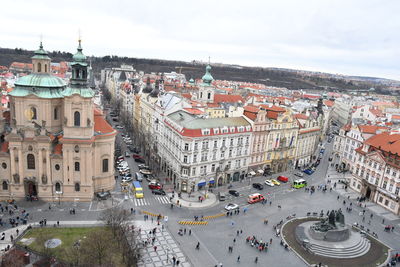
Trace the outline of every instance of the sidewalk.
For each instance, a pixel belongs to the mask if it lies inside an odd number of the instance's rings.
[[[348,198],[355,201],[362,196],[361,194],[348,187],[346,191],[343,184],[337,182],[340,180],[344,180],[342,173],[337,173],[334,167],[329,166],[327,174],[330,176],[325,178],[332,180],[331,187],[336,181],[337,187],[332,189],[344,198]],[[375,213],[379,216],[383,218],[388,222],[391,221],[400,220],[400,218],[391,212],[387,210],[379,205],[375,203],[370,201],[366,201],[361,204],[366,205],[365,209]],[[345,174],[345,179],[349,179],[353,176],[350,174]]]
[[[202,208],[211,207],[217,204],[218,202],[217,198],[215,194],[208,191],[206,195],[203,190],[201,191],[192,192],[189,197],[189,193],[181,193],[181,197],[179,199],[178,194],[179,193],[175,193],[173,194],[171,193],[167,194],[171,197],[174,196],[171,201],[174,205],[178,205],[183,207],[192,208]],[[199,201],[199,197],[203,197],[203,201]]]

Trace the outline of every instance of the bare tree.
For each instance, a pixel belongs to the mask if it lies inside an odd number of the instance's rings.
[[[24,252],[18,250],[14,248],[15,249],[10,250],[2,257],[0,266],[3,267],[22,267],[27,265],[24,262],[23,256]]]
[[[119,231],[121,227],[125,226],[131,214],[125,210],[120,208],[121,207],[113,207],[102,212],[99,217],[99,220],[104,221],[107,226],[111,227],[114,236],[117,236],[117,231]]]
[[[111,232],[103,228],[99,229],[88,234],[86,238],[81,242],[80,255],[82,258],[82,263],[87,266],[112,266],[119,265],[114,255],[118,254],[118,250],[117,245],[115,241]]]

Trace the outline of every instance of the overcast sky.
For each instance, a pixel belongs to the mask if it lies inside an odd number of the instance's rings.
[[[400,0],[329,0],[262,0],[258,1],[214,0],[209,1],[171,0],[158,1],[146,0],[70,1],[57,0],[41,1],[1,0],[0,4],[2,12],[0,18],[0,47],[36,49],[42,35],[45,49],[50,51],[57,50],[75,52],[80,28],[85,55],[114,55],[147,58],[174,59],[187,61],[196,60],[207,61],[209,55],[212,62],[228,63],[255,66],[292,68],[354,75],[373,76],[391,78],[400,80],[400,15]]]

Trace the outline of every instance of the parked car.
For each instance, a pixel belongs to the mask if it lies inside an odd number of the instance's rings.
[[[219,191],[218,196],[219,201],[225,201],[226,199],[226,194],[224,192],[220,192]]]
[[[122,178],[122,182],[124,182],[128,183],[132,181],[133,181],[133,177],[131,176],[125,176]]]
[[[150,189],[161,189],[161,185],[157,182],[150,182],[148,186]]]
[[[162,189],[153,189],[152,192],[153,194],[158,195],[166,195],[166,192]]]
[[[279,186],[280,184],[281,183],[274,179],[271,179],[271,182],[275,185]]]
[[[239,192],[235,190],[229,190],[229,192],[228,190],[229,194],[234,195],[232,196],[239,197],[240,196]]]
[[[253,188],[255,188],[259,190],[263,190],[263,185],[259,183],[254,183],[252,184]]]
[[[305,175],[301,172],[297,172],[293,175],[300,177],[303,177]]]
[[[309,169],[305,169],[303,172],[309,175],[313,174],[314,172],[315,171],[311,168],[307,168]]]
[[[143,180],[143,175],[141,173],[137,172],[135,174],[135,179],[140,182],[144,181]]]
[[[274,185],[274,183],[270,180],[265,180],[265,184],[271,187],[275,186]]]
[[[278,175],[277,180],[281,182],[286,183],[289,181],[288,177],[284,176],[279,176]]]
[[[120,130],[124,129],[124,127],[119,125],[116,125],[116,129],[120,129]]]
[[[142,158],[141,155],[137,154],[132,154],[132,156],[134,159],[138,158]]]
[[[145,163],[145,160],[142,158],[135,158],[134,160],[136,161],[134,162]]]
[[[130,157],[129,151],[128,153],[126,150],[125,155],[125,157]]]
[[[239,205],[234,203],[231,203],[227,204],[224,208],[226,209],[224,210],[230,211],[239,209]]]
[[[138,164],[138,168],[141,169],[151,170],[150,167],[144,164]]]
[[[128,146],[129,151],[133,153],[135,153],[134,148],[133,146]]]
[[[153,173],[149,170],[147,169],[140,169],[139,172],[145,175],[149,175]]]
[[[98,192],[96,193],[96,197],[100,200],[105,200],[109,198],[110,196],[111,198],[111,193],[108,191],[104,191],[106,192]]]

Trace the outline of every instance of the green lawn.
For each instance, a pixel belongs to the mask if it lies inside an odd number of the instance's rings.
[[[77,227],[75,228],[35,228],[28,231],[24,236],[24,238],[33,238],[37,239],[41,236],[46,235],[52,238],[57,238],[63,241],[61,245],[54,249],[57,256],[57,251],[73,246],[73,245],[77,240],[82,239],[89,233],[98,229],[98,227]],[[41,251],[44,245],[37,242],[33,242],[32,244],[27,247],[37,251]],[[24,244],[19,243],[22,245]]]
[[[27,247],[34,251],[43,252],[44,248],[44,241],[53,238],[57,238],[61,240],[62,244],[56,248],[50,249],[53,256],[65,262],[71,262],[71,260],[67,254],[65,253],[65,249],[70,248],[74,245],[76,241],[80,240],[84,241],[86,236],[90,233],[102,230],[107,232],[112,230],[105,227],[83,227],[61,228],[56,228],[50,227],[46,228],[34,228],[28,231],[23,237],[27,239],[30,238],[35,238],[35,240]],[[116,252],[113,256],[115,262],[121,262],[122,255]],[[19,242],[20,245],[24,246],[23,242]],[[115,266],[119,266],[119,264],[115,264]]]

